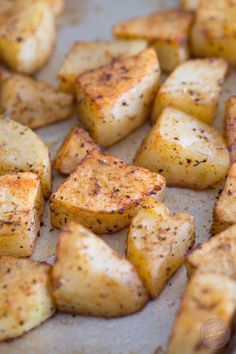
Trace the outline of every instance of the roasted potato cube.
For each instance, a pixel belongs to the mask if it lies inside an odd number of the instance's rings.
[[[188,271],[189,276],[192,276],[195,272],[199,270],[202,272],[213,272],[223,274],[236,280],[236,246],[235,248],[236,240],[236,225],[233,225],[226,230],[212,238],[205,243],[201,244],[188,255],[186,260],[186,264]]]
[[[226,276],[212,272],[206,273],[197,272],[190,281],[185,294],[175,323],[167,352],[167,354],[215,354],[219,352],[215,347],[210,345],[210,341],[215,335],[220,341],[219,334],[214,329],[224,330],[228,330],[228,336],[221,338],[227,340],[230,336],[230,328],[235,318],[236,302],[236,282]],[[209,328],[212,323],[213,331]],[[216,326],[220,323],[220,327]],[[204,333],[204,327],[206,328]]]
[[[158,60],[154,49],[148,49],[135,56],[118,60],[107,66],[81,74],[78,79],[76,86],[77,90],[78,116],[90,133],[93,139],[102,146],[106,147],[111,145],[130,134],[134,130],[142,124],[148,117],[151,111],[154,98],[159,84],[160,72]]]
[[[52,316],[56,310],[50,293],[51,287],[49,275],[50,266],[49,265],[36,262],[29,259],[22,259],[10,257],[0,257],[0,280],[1,284],[0,291],[0,342],[21,336],[26,332],[38,326]]]
[[[83,159],[88,153],[95,149],[100,152],[100,147],[96,144],[86,131],[78,127],[74,127],[69,134],[62,145],[54,160],[53,166],[55,170],[57,170],[62,173],[68,175],[72,173]]]
[[[236,45],[235,29],[236,15],[236,2],[233,0],[207,0],[205,1],[200,1],[196,15],[196,19],[192,29],[191,38],[191,51],[194,56],[199,57],[209,57],[216,56],[226,58],[231,65],[236,65],[236,50],[234,49]]]
[[[90,70],[110,64],[115,59],[136,55],[147,47],[147,42],[140,40],[129,41],[121,40],[115,41],[84,41],[76,42],[70,50],[63,63],[58,75],[58,79],[61,90],[75,95],[75,85],[77,77],[84,72]]]
[[[11,1],[5,0],[1,0],[0,19],[0,59],[12,69],[12,70],[28,74],[32,74],[43,66],[47,61],[53,49],[55,38],[55,25],[54,16],[50,6],[44,1],[20,0]]]
[[[0,83],[0,111],[12,119],[32,128],[37,128],[56,122],[70,118],[73,106],[73,96],[60,92],[44,82],[37,81],[28,77],[18,74],[10,74],[7,78]]]
[[[69,221],[74,220],[91,229],[96,233],[100,234],[114,232],[120,230],[129,225],[137,210],[138,205],[143,202],[149,195],[162,193],[165,188],[165,178],[148,170],[130,165],[115,157],[100,154],[94,150],[84,158],[77,168],[58,188],[51,198],[51,221],[53,226],[59,228]]]
[[[226,138],[228,145],[228,146],[230,153],[231,162],[234,163],[236,162],[236,96],[233,96],[228,99],[226,103],[225,125],[226,129]]]
[[[127,257],[136,268],[149,294],[154,298],[161,292],[172,275],[183,264],[185,254],[193,244],[195,239],[195,231],[194,218],[190,215],[182,213],[171,217],[168,210],[164,205],[152,199],[149,204],[142,206],[132,221],[128,235]]]
[[[35,173],[24,172],[26,173],[22,173],[0,176],[0,256],[6,255],[16,257],[24,257],[32,255],[35,241],[40,228],[40,223],[43,210],[44,201],[41,186],[40,178]]]
[[[165,107],[172,107],[183,111],[206,123],[210,124],[215,116],[222,87],[227,70],[227,64],[224,59],[217,59],[213,58],[211,59],[189,60],[178,67],[168,78],[161,87],[157,94],[154,105],[152,117],[152,121],[155,122]]]
[[[197,10],[198,6],[199,6],[200,0],[180,0],[181,7],[187,10]]]
[[[80,225],[73,222],[66,225],[60,236],[57,252],[57,259],[55,264],[52,268],[53,294],[57,308],[61,311],[75,314],[106,317],[116,317],[131,314],[138,311],[143,308],[146,303],[148,298],[147,293],[134,267],[126,259],[121,257],[115,252],[101,239]]]
[[[29,128],[11,120],[4,119],[0,118],[0,144],[1,148],[0,157],[0,175],[16,172],[33,172],[39,175],[41,179],[43,192],[46,198],[49,196],[51,189],[51,167],[48,149],[39,137]]]
[[[222,229],[224,229],[233,224],[236,223],[236,164],[233,164],[229,170],[226,182],[224,189],[221,194],[215,205],[213,214],[214,222],[221,223],[222,227]]]
[[[144,140],[136,156],[135,164],[145,167],[162,174],[166,177],[168,185],[202,190],[208,188],[225,177],[229,168],[229,154],[224,140],[217,131],[213,128],[180,111],[173,108],[166,108],[147,136]]]
[[[160,63],[161,69],[168,72],[172,71],[177,66],[189,58],[189,47],[188,42],[190,27],[193,20],[193,12],[176,9],[174,10],[168,10],[154,13],[150,15],[125,21],[116,25],[113,30],[114,35],[118,38],[125,39],[145,39],[156,49]]]
[[[64,8],[65,4],[65,0],[46,0],[46,2],[50,5],[55,16],[57,16],[61,15],[62,12]]]

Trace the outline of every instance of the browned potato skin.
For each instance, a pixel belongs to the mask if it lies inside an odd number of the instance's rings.
[[[129,225],[137,210],[138,205],[146,200],[149,195],[162,193],[165,189],[165,179],[161,176],[145,169],[129,165],[117,158],[110,156],[100,154],[94,150],[84,158],[75,171],[58,188],[51,198],[51,222],[54,227],[60,228],[69,221],[74,220],[91,229],[98,234],[110,233],[120,230]]]
[[[226,139],[227,141],[230,154],[231,162],[234,163],[236,162],[236,96],[233,96],[228,99],[226,103],[225,122]]]
[[[74,127],[66,138],[56,156],[53,163],[53,168],[63,174],[68,175],[72,173],[87,154],[94,150],[101,151],[100,147],[97,145],[87,132],[83,129],[78,127]]]
[[[0,295],[0,342],[15,338],[21,336],[26,332],[38,326],[52,316],[56,310],[50,293],[51,289],[51,284],[49,276],[49,265],[36,262],[29,259],[22,259],[10,257],[0,257],[0,278],[1,282]]]
[[[191,24],[194,18],[193,12],[177,9],[173,10],[168,10],[154,13],[147,16],[127,20],[118,24],[113,28],[113,32],[116,37],[120,39],[142,39],[146,40],[156,49],[162,70],[170,72],[180,64],[189,58],[188,38]]]
[[[8,116],[12,119],[33,129],[64,120],[71,117],[73,106],[73,96],[60,92],[44,82],[40,81],[18,74],[9,74],[0,82],[0,112]]]

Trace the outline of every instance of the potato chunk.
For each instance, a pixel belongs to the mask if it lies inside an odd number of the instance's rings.
[[[180,0],[181,7],[188,10],[197,10],[198,6],[199,6],[200,0]]]
[[[205,1],[200,1],[198,9],[196,13],[196,19],[192,29],[191,40],[191,50],[193,55],[197,57],[209,57],[216,56],[225,58],[231,65],[236,65],[236,50],[234,49],[236,45],[235,29],[236,15],[236,4],[235,0],[209,0]]]
[[[184,354],[211,354],[219,352],[213,347],[205,344],[210,335],[215,336],[220,335],[214,330],[229,330],[235,318],[236,304],[236,282],[223,275],[212,272],[206,273],[197,272],[190,281],[183,299],[173,330],[168,349],[166,354],[175,354],[179,353]],[[211,322],[213,318],[213,329],[209,328]],[[219,321],[222,327],[216,326]],[[229,336],[224,338],[229,340],[230,332]],[[204,332],[204,326],[206,329]]]
[[[33,173],[26,172],[22,173],[0,176],[0,256],[5,255],[17,257],[24,257],[29,256],[32,254],[35,241],[40,228],[40,224],[44,203],[40,180],[38,176]]]
[[[111,145],[125,137],[142,124],[148,117],[151,111],[153,101],[159,84],[160,72],[158,60],[153,49],[148,49],[135,56],[118,60],[107,66],[81,74],[78,79],[77,86],[78,117],[88,130],[96,142],[105,147]]]
[[[228,99],[226,103],[225,125],[227,143],[230,153],[231,162],[234,163],[236,162],[236,96],[233,96]]]
[[[189,276],[192,276],[195,272],[199,270],[202,272],[209,272],[207,271],[223,274],[236,280],[236,224],[214,237],[210,238],[210,240],[202,244],[201,244],[188,255],[186,263],[188,271]]]
[[[100,147],[96,144],[86,131],[78,127],[74,127],[69,134],[62,145],[54,160],[53,166],[55,170],[57,170],[62,173],[68,175],[72,173],[76,168],[85,156],[90,152],[95,149],[100,152]]]
[[[182,213],[171,217],[167,208],[163,204],[158,203],[154,200],[150,200],[149,204],[145,204],[138,212],[132,221],[128,235],[127,257],[134,265],[138,271],[140,277],[150,295],[154,298],[161,292],[172,275],[184,262],[184,256],[189,249],[193,245],[195,238],[195,233],[194,218],[190,215]]]
[[[76,42],[70,50],[63,63],[58,75],[58,79],[61,90],[68,93],[75,94],[75,85],[77,77],[84,72],[90,70],[106,65],[110,64],[113,60],[124,57],[132,56],[137,54],[146,48],[147,48],[147,42],[140,40],[129,41],[121,40],[115,41],[84,41]]]
[[[49,318],[54,314],[55,309],[50,292],[49,266],[41,263],[35,262],[29,259],[21,259],[10,257],[0,257],[0,280],[1,284],[0,289],[0,342],[21,336],[26,332],[38,326]]]
[[[37,128],[56,122],[70,118],[72,111],[73,96],[60,92],[44,82],[37,81],[25,76],[17,74],[10,74],[7,78],[0,83],[0,111],[8,116],[12,119],[32,128]]]
[[[137,210],[138,205],[143,202],[149,195],[163,192],[165,188],[165,180],[162,176],[144,169],[130,165],[117,158],[106,155],[102,155],[95,151],[93,151],[84,158],[75,171],[58,188],[51,198],[51,222],[54,227],[61,228],[67,221],[74,220],[79,222],[99,234],[114,232],[120,230],[129,225]]]
[[[49,196],[51,189],[51,167],[48,149],[42,141],[31,129],[11,120],[7,120],[0,118],[0,144],[1,148],[0,159],[0,175],[16,172],[33,172],[39,175],[41,179],[43,192],[46,197]]]
[[[47,61],[52,51],[55,39],[55,29],[54,16],[50,6],[44,1],[20,0],[11,1],[5,0],[1,0],[0,19],[0,59],[11,68],[11,69],[22,73],[31,74],[41,68]]]
[[[229,153],[223,139],[215,129],[205,124],[182,112],[172,108],[166,108],[147,136],[144,140],[136,156],[135,164],[142,166],[161,173],[166,177],[168,185],[202,190],[211,186],[225,177],[229,168]]]
[[[125,39],[145,39],[156,49],[160,63],[161,69],[168,72],[172,71],[177,66],[189,58],[189,53],[188,38],[191,24],[193,20],[193,14],[189,11],[180,10],[176,9],[177,10],[170,10],[159,12],[157,12],[147,16],[136,18],[122,22],[116,25],[113,30],[114,35],[118,38]]]
[[[46,0],[46,2],[50,5],[55,16],[57,16],[61,15],[62,12],[64,8],[65,4],[65,0]]]
[[[206,123],[210,124],[215,116],[222,87],[227,70],[227,63],[222,59],[216,59],[211,59],[189,60],[178,67],[168,78],[161,87],[157,94],[154,105],[152,117],[152,121],[155,122],[165,107],[172,107],[183,111]]]
[[[138,311],[143,308],[147,301],[148,297],[145,289],[134,267],[126,259],[121,257],[115,252],[101,239],[93,234],[88,230],[78,224],[71,222],[66,225],[60,236],[57,252],[57,259],[55,264],[52,268],[53,294],[57,307],[61,311],[75,314],[106,317],[116,317],[131,314]]]

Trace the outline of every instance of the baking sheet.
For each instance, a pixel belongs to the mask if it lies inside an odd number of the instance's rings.
[[[0,345],[0,354],[113,354],[163,354],[186,283],[186,271],[182,267],[171,280],[158,298],[147,305],[143,311],[131,316],[113,320],[89,318],[84,317],[59,314],[23,337]],[[56,75],[64,57],[68,50],[76,40],[97,39],[107,39],[111,37],[111,28],[117,22],[126,18],[146,14],[152,11],[177,6],[177,0],[168,1],[154,0],[66,0],[67,4],[63,15],[58,21],[58,37],[54,55],[45,69],[39,74],[39,78],[56,85]],[[220,186],[218,188],[204,192],[198,192],[175,188],[167,189],[165,202],[172,212],[189,212],[196,218],[197,232],[197,242],[202,242],[208,238],[213,206]],[[40,237],[37,241],[33,259],[53,262],[58,234],[58,230],[52,230],[49,221],[49,211],[47,206],[45,213]],[[147,123],[128,137],[108,150],[111,153],[122,158],[127,162],[131,162],[142,139],[150,127]],[[77,121],[75,118],[69,121],[44,128],[36,131],[49,147],[53,157],[65,136]],[[229,95],[236,93],[236,73],[231,72],[226,82],[215,125],[221,132],[223,125],[224,101]],[[125,251],[127,230],[112,235],[104,236],[104,240],[122,255]],[[62,178],[54,174],[54,189]]]

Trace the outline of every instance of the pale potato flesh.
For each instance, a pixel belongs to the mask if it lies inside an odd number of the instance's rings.
[[[225,177],[228,171],[230,162],[229,159],[229,154],[224,140],[218,132],[213,128],[178,110],[171,108],[166,108],[145,139],[136,155],[135,164],[141,166],[145,167],[162,174],[166,177],[168,185],[202,190],[208,188]]]
[[[158,87],[160,76],[160,72],[158,60],[154,49],[146,49],[137,55],[115,61],[111,64],[98,69],[93,70],[80,75],[77,81],[76,90],[77,94],[77,110],[79,119],[85,126],[94,140],[103,147],[107,147],[113,144],[127,136],[134,130],[144,123],[151,113],[152,105]]]
[[[121,257],[115,252],[101,239],[93,234],[88,230],[78,224],[71,222],[66,225],[61,233],[57,250],[57,259],[52,268],[53,296],[56,302],[56,306],[60,311],[89,316],[112,317],[124,316],[138,311],[143,308],[148,299],[147,293],[134,267],[126,259]]]
[[[181,7],[188,10],[197,10],[198,6],[200,2],[200,0],[180,0]]]
[[[136,268],[147,290],[153,299],[158,296],[165,286],[170,278],[174,273],[184,262],[184,256],[193,244],[195,239],[195,231],[194,218],[190,215],[182,213],[175,215],[171,217],[167,208],[162,204],[152,200],[147,207],[147,204],[140,208],[137,214],[132,221],[128,234],[127,257]]]
[[[57,16],[61,15],[62,12],[64,8],[65,4],[65,0],[45,0],[51,7],[53,12],[55,16]]]
[[[42,263],[35,262],[29,259],[21,259],[10,257],[0,257],[0,280],[1,284],[0,291],[0,340],[1,342],[21,336],[26,332],[38,326],[53,315],[55,311],[55,307],[50,292],[50,283],[49,272],[50,266]]]
[[[231,162],[234,163],[236,162],[236,97],[234,96],[233,96],[228,99],[226,103],[225,122],[225,126],[226,138],[228,146],[230,153]]]
[[[91,229],[96,233],[101,234],[115,232],[129,225],[137,210],[138,205],[146,200],[149,195],[157,195],[161,193],[165,190],[165,178],[157,174],[145,169],[129,165],[117,158],[107,155],[103,155],[94,150],[84,158],[77,168],[58,188],[51,198],[51,222],[54,227],[60,228],[69,221],[74,220]]]
[[[200,59],[190,60],[182,64],[177,68],[174,71],[163,84],[157,94],[154,105],[152,116],[152,122],[156,121],[163,110],[167,107],[173,107],[193,116],[198,119],[206,123],[211,124],[215,116],[222,87],[228,66],[224,59],[210,58],[212,59]]]

